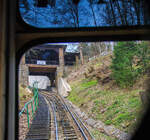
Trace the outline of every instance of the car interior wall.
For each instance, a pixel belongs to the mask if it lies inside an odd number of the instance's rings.
[[[16,85],[18,85],[16,79],[16,71],[17,69],[15,64],[16,58],[15,52],[16,48],[15,43],[15,23],[16,19],[15,16],[16,2],[15,0],[11,1],[7,0],[0,0],[0,6],[2,6],[0,9],[0,21],[2,25],[0,30],[2,30],[0,33],[2,35],[2,39],[0,43],[0,49],[1,47],[0,54],[0,80],[1,80],[0,87],[0,94],[2,102],[0,102],[1,112],[0,110],[1,115],[1,119],[2,125],[0,126],[1,132],[1,139],[10,140],[16,140],[15,135],[17,134],[16,131],[17,116],[15,116],[17,109],[17,104],[16,100],[17,96],[16,89]]]
[[[5,64],[4,60],[5,62],[4,56],[5,58],[4,52],[5,52],[4,48],[5,44],[4,37],[5,36],[4,32],[5,34],[4,30],[5,32],[4,25],[5,27],[4,16],[4,5],[3,0],[0,0],[0,28],[1,26],[0,31],[0,138],[4,139],[4,124],[5,120],[4,119],[4,112],[5,108],[4,104],[5,96],[4,92],[5,88],[5,83],[4,85],[5,77]]]

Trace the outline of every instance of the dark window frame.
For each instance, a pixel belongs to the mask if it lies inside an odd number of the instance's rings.
[[[124,26],[119,26],[103,27],[81,27],[77,28],[75,27],[73,28],[69,27],[61,28],[63,27],[57,28],[39,28],[31,25],[25,22],[22,17],[20,13],[19,6],[19,0],[17,0],[17,5],[16,3],[17,7],[16,12],[17,19],[16,17],[17,23],[19,23],[19,25],[23,30],[24,32],[28,31],[26,32],[98,32],[107,31],[105,32],[110,31],[126,31],[127,29],[132,31],[133,29],[136,30],[149,30],[150,32],[150,25],[143,25],[145,26],[140,25]]]
[[[50,37],[44,36],[46,37],[36,38],[35,36],[35,39],[28,40],[28,42],[21,46],[16,46],[16,58],[15,56],[16,62],[16,73],[15,71],[16,79],[14,80],[18,81],[18,68],[21,57],[29,48],[31,48],[36,45],[44,43],[49,43],[49,42],[53,43],[64,42],[84,42],[89,41],[87,42],[102,41],[116,41],[143,40],[150,40],[150,26],[143,26],[145,27],[137,26],[133,26],[127,27],[129,26],[123,27],[107,27],[109,28],[104,27],[92,28],[93,27],[87,28],[48,28],[40,29],[32,26],[24,22],[20,14],[19,9],[18,0],[17,1],[17,10],[16,17],[17,15],[16,21],[20,28],[16,30],[16,35],[17,33],[19,37],[21,33],[22,34],[29,34],[33,33],[38,34],[43,33],[43,34],[47,33],[51,34],[60,33],[68,34],[66,36],[60,35],[61,36],[54,35],[54,37]],[[16,135],[15,133],[16,140],[18,139],[18,123],[16,120],[16,127],[15,125],[16,131]],[[16,101],[18,98],[18,86],[16,81]],[[15,110],[16,118],[18,121],[18,109]],[[105,36],[101,33],[106,32]],[[136,30],[138,31],[134,33],[132,32]],[[18,107],[18,103],[16,103],[16,107]],[[78,32],[81,35],[79,36],[78,37]],[[89,33],[88,34],[88,35],[85,34]]]

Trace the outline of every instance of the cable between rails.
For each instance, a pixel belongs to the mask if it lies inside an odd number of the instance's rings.
[[[55,96],[58,96],[59,100],[63,101],[62,102],[63,107],[64,105],[65,110],[69,112],[74,121],[78,127],[81,133],[85,140],[88,140],[88,138],[85,133],[83,129],[79,123],[78,121],[78,119],[84,128],[85,130],[86,128],[86,130],[92,139],[93,140],[94,140],[93,136],[91,135],[87,128],[81,120],[77,115],[76,113],[72,111],[71,113],[70,109],[66,104],[63,98],[64,97],[59,96],[61,95],[56,95],[54,96],[55,95],[50,95],[53,96],[55,98],[57,98]],[[51,105],[53,109],[54,114],[53,112],[54,116],[56,117],[55,111],[54,112],[55,109],[53,104],[51,102]],[[56,129],[58,129],[57,126],[56,118],[55,119],[56,126],[55,124],[56,128]],[[57,133],[57,137],[56,140],[58,140],[58,132],[55,133]],[[57,131],[59,130],[57,130],[55,130]]]
[[[56,140],[59,140],[58,135],[58,126],[56,116],[55,110],[56,112],[56,110],[52,102],[50,102],[53,112],[54,116],[55,130],[56,128],[55,133],[56,138],[55,136]]]

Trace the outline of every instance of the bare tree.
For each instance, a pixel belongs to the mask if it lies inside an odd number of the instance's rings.
[[[145,6],[144,8],[145,2],[145,0],[135,1],[137,0],[107,0],[107,2],[105,6],[106,7],[103,13],[102,11],[101,14],[107,24],[114,25],[114,26],[123,25],[138,25],[147,24],[147,21],[150,21],[146,19],[148,11],[148,10]]]
[[[24,20],[31,24],[38,25],[36,26],[58,27],[81,27],[87,26],[85,27],[93,26],[97,27],[98,26],[122,26],[130,25],[128,26],[135,25],[146,25],[150,24],[150,19],[149,8],[146,3],[147,0],[87,0],[83,2],[84,1],[74,0],[48,0],[48,6],[44,8],[39,8],[34,5],[36,1],[37,0],[20,0],[20,11],[22,15]]]

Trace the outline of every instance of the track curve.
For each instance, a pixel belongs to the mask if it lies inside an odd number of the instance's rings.
[[[39,108],[38,108],[25,140],[50,140],[93,140],[93,138],[87,128],[77,114],[71,110],[65,101],[60,95],[55,92],[41,91],[40,94],[39,98],[40,103]]]

